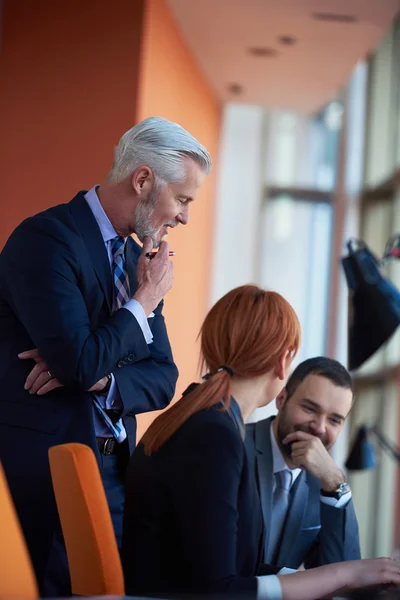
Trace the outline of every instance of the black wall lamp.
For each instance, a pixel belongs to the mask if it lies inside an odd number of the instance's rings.
[[[392,335],[400,323],[400,293],[392,283],[381,273],[381,268],[391,260],[400,258],[400,234],[396,234],[388,240],[382,260],[377,258],[362,240],[351,239],[347,244],[349,255],[341,260],[349,290],[349,339],[348,358],[350,371],[357,369],[381,347]]]
[[[352,239],[347,243],[348,255],[341,260],[349,290],[349,325],[348,358],[350,371],[357,369],[381,347],[392,335],[400,324],[400,293],[394,285],[381,272],[382,267],[392,260],[400,258],[400,234],[394,234],[387,242],[382,260],[377,258],[363,241]],[[400,449],[383,434],[378,426],[367,427],[363,425],[358,430],[345,466],[349,470],[354,471],[374,468],[377,463],[373,446],[371,440],[375,438],[379,446],[398,462],[400,462]]]
[[[361,426],[358,431],[353,444],[348,458],[345,465],[348,470],[353,471],[371,469],[375,467],[377,463],[373,445],[370,440],[375,439],[381,448],[391,456],[395,461],[400,462],[400,448],[388,439],[381,431],[378,426]]]

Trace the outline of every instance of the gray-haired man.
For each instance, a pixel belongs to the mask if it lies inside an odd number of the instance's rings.
[[[0,417],[0,455],[32,557],[42,593],[68,595],[69,590],[62,584],[52,589],[42,584],[50,575],[61,582],[63,552],[47,457],[48,448],[67,442],[81,442],[93,448],[97,455],[118,541],[121,535],[126,462],[136,443],[136,414],[164,408],[173,397],[177,375],[162,313],[163,298],[172,286],[172,265],[164,238],[169,228],[188,223],[189,208],[211,167],[211,159],[205,148],[179,125],[160,118],[149,118],[135,126],[122,137],[116,149],[113,167],[104,183],[80,192],[69,204],[59,205],[26,220],[13,232],[0,256],[0,362],[1,366]],[[129,236],[135,232],[143,244],[143,249]],[[152,259],[145,256],[158,246],[158,254]]]

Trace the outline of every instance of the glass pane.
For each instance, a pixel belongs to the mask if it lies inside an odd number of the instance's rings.
[[[377,460],[377,468],[368,471],[348,472],[348,479],[352,490],[354,502],[359,524],[362,558],[374,556],[389,556],[393,554],[395,543],[394,528],[397,465],[393,458],[381,450],[373,435],[370,440],[373,446]],[[398,384],[394,379],[382,384],[377,384],[360,390],[356,389],[356,397],[354,405],[349,417],[351,425],[351,440],[355,435],[359,426],[364,425],[369,426],[378,425],[385,436],[390,440],[396,440],[398,420]]]
[[[328,204],[295,199],[290,196],[282,195],[276,199],[268,201],[262,210],[262,230],[259,284],[282,294],[292,304],[300,319],[303,339],[301,351],[296,359],[296,364],[308,357],[323,354],[325,350],[327,319],[327,305],[331,252],[332,207]]]
[[[377,185],[391,175],[395,163],[394,146],[394,133],[395,129],[393,126],[396,121],[393,111],[392,98],[392,86],[391,82],[393,66],[393,33],[391,30],[386,36],[371,60],[370,67],[369,101],[367,153],[366,162],[366,184],[370,187]]]
[[[395,66],[393,70],[393,77],[394,99],[395,104],[394,115],[394,123],[396,131],[396,158],[395,160],[397,169],[400,164],[400,74],[398,66],[400,59],[400,17],[395,24],[393,61]]]
[[[370,515],[371,519],[376,515],[376,523],[375,556],[391,556],[394,549],[394,528],[395,504],[398,466],[392,456],[385,452],[379,452],[378,483],[375,511]],[[396,440],[398,427],[398,406],[399,402],[398,385],[397,381],[389,381],[384,384],[380,410],[379,427],[386,437],[390,440]]]
[[[400,326],[387,343],[385,353],[385,363],[389,366],[400,363]],[[400,233],[400,188],[398,188],[392,204],[392,217],[390,225],[390,231],[389,235]],[[394,260],[385,268],[384,273],[396,287],[400,291],[400,260]]]
[[[339,102],[333,101],[318,114],[313,116],[300,115],[295,113],[275,110],[267,112],[268,120],[268,131],[265,158],[265,183],[269,186],[303,188],[331,191],[335,185],[337,156],[339,132],[342,124],[343,107]]]
[[[373,516],[376,509],[376,491],[378,483],[378,472],[376,468],[371,470],[348,472],[348,480],[352,490],[354,504],[358,520],[359,528],[362,558],[367,558],[375,556],[375,526],[376,520]],[[380,404],[382,400],[382,394],[380,389],[376,387],[359,391],[356,390],[356,395],[355,402],[349,417],[351,424],[351,432],[350,436],[352,440],[361,425],[374,425],[379,421],[380,409]]]

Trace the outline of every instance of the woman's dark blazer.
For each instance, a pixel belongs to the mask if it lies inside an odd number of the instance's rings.
[[[244,445],[244,428],[238,404],[232,398],[230,412],[221,410],[222,406],[198,412],[188,419],[174,435],[157,451],[150,456],[144,454],[143,444],[139,444],[131,458],[127,476],[125,512],[123,532],[122,556],[127,595],[136,595],[211,594],[245,592],[249,598],[256,598],[257,590],[256,576],[260,563],[263,534],[263,524],[259,498]]]

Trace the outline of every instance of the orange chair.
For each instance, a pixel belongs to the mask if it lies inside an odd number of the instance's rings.
[[[27,547],[8,486],[2,466],[0,465],[0,535],[1,539],[0,550],[0,598],[6,598],[12,600],[20,599],[29,600],[36,600],[38,597],[38,589],[33,569]]]
[[[85,596],[104,595],[125,595],[123,575],[119,553],[104,489],[94,452],[87,446],[75,442],[50,448],[49,453],[50,465],[53,484],[68,557],[73,594]]]

